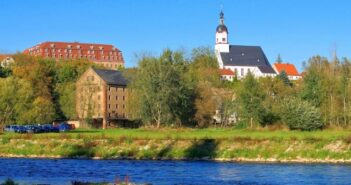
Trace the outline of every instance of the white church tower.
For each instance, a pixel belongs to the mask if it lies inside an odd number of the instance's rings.
[[[228,34],[228,30],[224,23],[224,14],[222,10],[220,13],[220,20],[219,24],[216,29],[216,41],[215,50],[219,65],[219,66],[222,70],[223,66],[223,62],[221,58],[220,53],[229,53],[229,49]]]

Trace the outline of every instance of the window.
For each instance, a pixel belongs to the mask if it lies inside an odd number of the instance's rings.
[[[125,100],[125,96],[123,96],[123,100]]]
[[[244,70],[245,69],[241,68],[241,76],[244,76]]]
[[[110,94],[108,98],[110,101]]]
[[[222,40],[224,43],[226,39],[224,38],[222,38]]]
[[[123,109],[125,109],[125,104],[123,104]]]
[[[117,104],[115,105],[116,109],[118,109],[118,105]]]
[[[97,99],[100,100],[100,95],[98,95]]]
[[[116,100],[118,100],[118,96],[116,96]]]
[[[108,104],[108,108],[110,109],[110,104]]]

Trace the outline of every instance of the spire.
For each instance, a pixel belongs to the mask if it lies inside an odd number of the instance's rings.
[[[220,16],[220,24],[223,25],[224,25],[224,14],[222,10],[221,9]]]

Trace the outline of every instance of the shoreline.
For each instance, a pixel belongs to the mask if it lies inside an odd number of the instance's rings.
[[[351,164],[351,159],[308,159],[304,158],[300,159],[293,159],[289,160],[285,159],[277,159],[271,158],[267,159],[259,158],[254,159],[248,158],[234,158],[230,159],[220,158],[210,158],[206,157],[200,158],[147,158],[125,157],[110,157],[106,158],[100,157],[88,157],[84,156],[70,157],[52,156],[48,156],[28,155],[29,156],[21,155],[4,155],[0,154],[0,158],[14,159],[18,158],[27,159],[75,159],[80,160],[78,159],[87,160],[123,160],[140,161],[144,160],[153,161],[205,161],[212,162],[235,163],[251,163],[274,164],[346,164]]]

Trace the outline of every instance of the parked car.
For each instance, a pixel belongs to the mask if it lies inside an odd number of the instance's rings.
[[[59,128],[57,127],[53,127],[55,126],[48,124],[44,124],[46,125],[42,125],[40,126],[44,133],[45,132],[59,132]]]
[[[25,128],[26,128],[26,132],[29,133],[40,133],[41,129],[37,126],[33,125],[26,125]]]
[[[27,133],[27,130],[25,126],[19,125],[21,126],[17,126],[15,129],[15,132],[18,133]]]
[[[15,125],[6,125],[4,129],[5,131],[10,132],[15,132],[15,129],[19,126]]]
[[[61,123],[58,128],[60,132],[66,132],[70,130],[71,130],[71,126],[69,124],[65,123]]]

